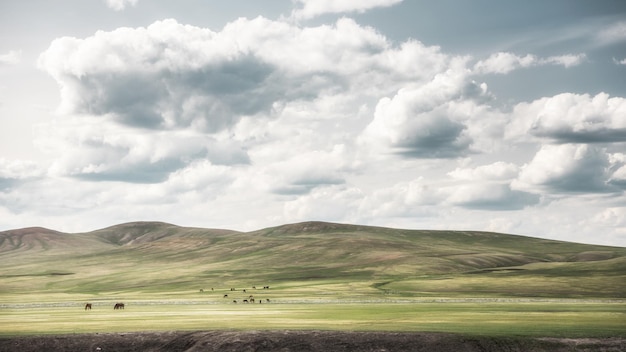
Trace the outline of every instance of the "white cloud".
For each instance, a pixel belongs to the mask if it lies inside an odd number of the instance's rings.
[[[451,58],[447,71],[436,74],[431,81],[418,85],[411,85],[399,90],[393,98],[386,97],[379,100],[374,115],[374,120],[368,125],[360,139],[362,145],[379,151],[417,158],[452,158],[461,157],[473,152],[474,137],[473,133],[478,133],[485,139],[499,133],[499,127],[487,125],[484,116],[490,116],[490,108],[482,104],[491,98],[486,85],[470,80],[465,65],[467,58]],[[499,125],[495,119],[491,122]]]
[[[17,50],[10,50],[8,53],[4,54],[0,54],[0,65],[14,65],[20,63],[22,54],[21,51]]]
[[[594,96],[585,94],[581,95],[569,93],[564,93],[555,96],[539,99],[530,103],[521,103],[514,107],[513,120],[508,129],[509,136],[523,136],[529,133],[532,135],[560,143],[605,143],[626,141],[626,99],[619,97],[610,97],[605,93],[600,93]]]
[[[617,65],[626,65],[626,58],[625,58],[621,60],[619,60],[615,58],[613,58],[613,62]]]
[[[499,161],[492,164],[479,166],[475,168],[457,168],[447,174],[455,179],[472,181],[479,180],[492,180],[496,181],[500,180],[511,180],[517,176],[519,171],[519,167],[516,164]]]
[[[518,179],[513,184],[514,188],[539,192],[546,191],[553,193],[598,193],[613,192],[617,190],[607,184],[610,177],[609,165],[609,157],[605,150],[601,148],[584,144],[563,144],[561,145],[544,145],[537,153],[531,162],[523,166]]]
[[[382,99],[377,106],[374,121],[367,127],[365,138],[381,144],[382,151],[389,148],[389,152],[411,157],[426,158],[452,158],[462,156],[466,154],[471,143],[471,138],[464,133],[465,127],[462,122],[449,118],[446,113],[446,107],[436,107],[432,110],[420,111],[413,99],[419,96],[419,92],[411,92],[411,96],[407,96],[408,91],[401,91],[392,99]]]
[[[13,189],[19,189],[26,184],[42,178],[46,176],[46,167],[30,160],[13,160],[0,157],[0,193],[9,191]]]
[[[308,194],[285,203],[283,209],[283,217],[286,222],[290,222],[305,221],[313,219],[325,221],[352,222],[357,218],[357,211],[363,195],[359,189],[355,188],[351,188],[341,185],[328,185],[330,186],[320,187],[313,190]]]
[[[387,7],[395,5],[403,1],[404,0],[362,0],[358,1],[346,0],[292,0],[297,4],[302,5],[302,8],[295,9],[292,13],[292,17],[298,19],[310,19],[324,14],[335,13],[364,12],[371,9],[381,7]]]
[[[404,122],[390,126],[391,145],[400,153],[421,157],[452,157],[465,154],[472,140],[464,132],[468,127],[464,103],[485,98],[486,86],[466,80],[465,57],[453,58],[441,53],[439,47],[428,47],[413,40],[394,46],[378,33],[349,19],[339,19],[335,25],[304,28],[259,17],[253,20],[241,19],[228,24],[219,32],[178,23],[173,20],[158,21],[145,28],[121,28],[82,39],[65,37],[55,40],[40,57],[39,66],[50,74],[61,86],[61,103],[57,113],[64,118],[39,135],[38,145],[56,152],[57,158],[52,169],[55,174],[88,177],[95,180],[123,180],[131,182],[161,182],[171,173],[198,159],[208,159],[215,164],[248,163],[250,153],[258,157],[267,143],[272,146],[270,154],[276,155],[276,140],[283,140],[287,154],[281,161],[292,160],[302,155],[302,145],[319,150],[330,150],[357,132],[352,126],[360,120],[372,118],[372,101],[401,89],[393,101],[394,109],[411,109],[424,117],[416,122],[404,115]],[[331,184],[342,182],[342,177],[330,172],[317,178]],[[293,176],[275,188],[286,190],[305,178]],[[389,114],[381,102],[376,122]],[[318,132],[328,128],[343,132],[327,134],[321,139]],[[426,125],[432,133],[420,135],[418,130]],[[394,136],[407,126],[409,134]],[[414,86],[403,90],[408,83]]]
[[[136,6],[139,0],[105,0],[106,5],[110,8],[116,11],[120,11],[124,10],[127,6]]]
[[[478,73],[494,73],[505,74],[516,69],[524,67],[529,67],[535,63],[536,63],[537,59],[534,55],[528,55],[521,57],[511,53],[505,52],[500,52],[492,55],[487,59],[477,62],[474,67],[474,71]]]
[[[558,56],[553,56],[546,58],[540,58],[534,55],[529,54],[525,56],[520,56],[507,52],[499,52],[492,55],[485,60],[478,61],[474,66],[473,71],[478,74],[487,74],[492,73],[501,74],[505,74],[518,69],[546,65],[560,65],[566,68],[579,65],[586,60],[586,54],[570,54]]]
[[[215,164],[245,164],[249,162],[247,154],[235,141],[219,141],[214,138],[188,130],[162,131],[138,130],[102,120],[88,121],[79,118],[40,126],[36,131],[37,145],[55,158],[48,172],[56,176],[71,176],[89,179],[94,181],[105,180],[112,180],[137,183],[147,183],[162,182],[173,172],[198,159],[208,160]]]
[[[271,164],[266,172],[272,176],[270,188],[274,194],[292,195],[305,194],[317,188],[329,185],[340,185],[346,183],[341,171],[345,168],[342,147],[338,145],[332,152],[310,151],[296,154],[289,159]]]
[[[602,30],[597,33],[597,37],[599,42],[607,45],[621,42],[626,41],[626,21],[621,21],[614,23]]]
[[[450,189],[451,193],[447,200],[451,204],[471,209],[477,209],[497,211],[520,210],[527,206],[538,204],[539,199],[539,195],[512,189],[508,184],[493,182],[481,182],[479,183],[471,183],[458,186]]]
[[[241,19],[229,24],[219,33],[197,27],[181,25],[172,20],[156,22],[146,28],[121,28],[111,32],[99,32],[87,39],[63,38],[55,40],[47,51],[40,56],[39,65],[54,77],[61,86],[62,100],[59,112],[65,114],[109,115],[124,124],[159,129],[190,127],[202,128],[209,133],[231,128],[244,116],[268,115],[276,104],[298,101],[309,101],[323,95],[344,91],[348,84],[360,85],[381,79],[383,75],[396,73],[399,68],[393,65],[407,55],[403,49],[388,53],[390,46],[384,37],[347,19],[340,19],[334,27],[324,26],[303,29],[284,23],[258,18],[253,20]],[[415,53],[413,45],[405,47],[409,55],[428,56],[431,52]],[[414,77],[397,74],[406,80]]]
[[[37,163],[33,161],[25,160],[13,160],[0,157],[0,179],[24,179],[28,178],[39,177],[45,175],[45,169],[43,168]]]
[[[561,65],[567,68],[580,65],[584,62],[587,58],[585,54],[566,54],[568,55],[553,56],[540,60],[539,64],[550,64]]]

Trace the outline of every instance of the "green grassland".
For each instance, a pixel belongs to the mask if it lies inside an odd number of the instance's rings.
[[[418,231],[313,222],[287,225],[245,233],[235,231],[179,227],[162,223],[143,222],[125,224],[83,234],[66,234],[40,228],[0,232],[0,335],[160,330],[247,329],[310,329],[335,330],[434,331],[497,335],[626,337],[626,248],[579,244],[503,234],[465,231]],[[112,310],[114,302],[126,302],[127,308],[121,312]],[[93,304],[92,311],[83,311],[86,301]],[[251,295],[256,303],[243,304]]]
[[[185,304],[139,301],[130,303],[124,311],[114,311],[110,305],[95,305],[93,310],[84,312],[80,306],[57,307],[28,307],[5,309],[0,317],[1,335],[24,335],[113,332],[185,330],[189,331],[206,330],[308,330],[448,332],[475,335],[502,336],[598,337],[624,336],[624,318],[626,311],[624,304],[564,302],[466,302],[347,304],[328,303],[324,304],[301,303],[297,304],[242,304],[234,305],[197,303]]]

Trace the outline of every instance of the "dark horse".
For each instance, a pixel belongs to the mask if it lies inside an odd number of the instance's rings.
[[[116,303],[114,307],[114,310],[122,309],[126,308],[125,307],[124,303]]]
[[[92,309],[92,305],[91,303],[87,303],[85,306],[85,310],[90,310]]]

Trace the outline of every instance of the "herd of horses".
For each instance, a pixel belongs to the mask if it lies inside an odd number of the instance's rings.
[[[242,300],[243,303],[255,303],[255,299],[253,295],[249,295],[247,298]],[[114,304],[114,310],[124,310],[125,308],[125,304],[123,303],[118,303],[120,302]],[[92,308],[92,303],[86,303],[84,309],[85,310],[91,310]],[[271,288],[268,286],[263,286],[263,290]],[[238,290],[234,288],[230,288],[231,292],[236,291]],[[228,294],[224,294],[223,298],[229,298]],[[270,302],[270,298],[268,298],[264,300],[268,303]],[[243,293],[247,293],[246,289],[242,289]],[[238,301],[233,299],[233,303],[238,303]],[[259,304],[263,302],[262,300],[258,300]],[[200,289],[201,294],[203,291],[204,293],[204,289]],[[256,289],[256,285],[251,288]],[[213,287],[210,291],[214,291]]]

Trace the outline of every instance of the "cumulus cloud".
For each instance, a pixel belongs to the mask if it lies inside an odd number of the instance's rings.
[[[499,211],[519,210],[538,203],[540,198],[537,194],[511,189],[510,185],[501,183],[490,182],[492,183],[481,183],[467,184],[452,188],[451,193],[447,200],[451,204],[462,207],[472,209]]]
[[[108,115],[123,124],[154,129],[184,128],[193,127],[215,132],[230,128],[244,116],[268,115],[275,106],[294,101],[309,101],[327,93],[337,93],[353,87],[357,89],[390,74],[406,80],[422,78],[438,68],[428,61],[435,62],[437,51],[415,44],[408,44],[399,49],[392,48],[386,39],[371,29],[361,27],[350,19],[340,19],[334,27],[324,26],[303,29],[286,23],[257,18],[253,20],[241,19],[229,24],[220,32],[179,24],[173,20],[158,21],[146,28],[122,28],[109,32],[99,32],[85,39],[65,37],[55,40],[40,57],[39,66],[55,78],[61,87],[62,101],[59,111],[64,114]],[[427,66],[422,70],[396,64],[416,58]],[[404,69],[413,70],[405,75]],[[353,82],[346,80],[355,76]]]
[[[237,50],[235,40],[218,40],[215,33],[200,28],[180,25],[171,19],[143,28],[133,29],[123,28],[110,32],[99,32],[87,39],[63,38],[55,40],[47,51],[40,56],[39,64],[59,82],[62,90],[60,113],[108,115],[125,125],[156,129],[178,128],[193,126],[214,132],[232,126],[240,115],[252,115],[271,106],[272,96],[279,94],[270,87],[266,90],[258,91],[259,86],[272,72],[272,67],[260,60],[256,60],[243,50]]]
[[[0,54],[0,65],[13,65],[18,64],[21,60],[21,51],[17,50],[11,50],[5,54]]]
[[[178,23],[173,20],[158,21],[145,28],[121,28],[82,39],[67,37],[56,39],[40,57],[38,65],[57,81],[61,89],[61,102],[57,113],[64,118],[38,135],[38,144],[45,149],[56,151],[57,159],[51,169],[53,173],[97,180],[113,180],[129,182],[163,182],[169,174],[184,167],[195,160],[208,159],[214,164],[251,164],[250,154],[260,158],[267,142],[273,146],[271,154],[276,155],[276,139],[285,140],[287,154],[280,161],[290,160],[295,164],[304,139],[315,142],[308,147],[329,150],[346,140],[346,134],[328,134],[327,145],[322,145],[318,131],[354,124],[354,118],[367,119],[372,117],[371,101],[398,91],[395,98],[381,100],[370,133],[379,134],[376,124],[386,125],[387,129],[381,139],[397,153],[412,157],[443,158],[465,155],[472,140],[465,132],[473,130],[462,104],[485,98],[487,86],[467,80],[465,64],[469,58],[454,58],[414,40],[394,45],[374,30],[344,18],[329,26],[301,28],[296,25],[260,18],[240,19],[228,24],[219,32]],[[283,177],[285,184],[272,189],[285,193],[305,193],[319,185],[342,184],[343,178],[336,173],[318,175],[309,167],[301,167],[303,176]]]
[[[608,183],[611,174],[609,156],[603,148],[585,144],[563,144],[559,145],[543,145],[531,162],[523,166],[518,179],[513,184],[517,189],[540,190],[558,193],[602,193],[616,191]]]
[[[479,117],[474,113],[486,111],[476,106],[490,97],[486,85],[469,80],[464,65],[466,58],[456,58],[451,60],[450,67],[447,71],[436,75],[430,82],[417,86],[411,86],[400,89],[393,98],[383,97],[377,104],[373,120],[367,127],[362,136],[361,142],[367,145],[377,145],[383,149],[387,148],[393,153],[414,158],[452,158],[464,156],[471,152],[471,147],[474,141],[471,134],[474,130],[468,128]]]
[[[166,132],[162,131],[147,131],[124,127],[105,121],[86,122],[76,119],[54,124],[42,124],[36,131],[38,146],[56,158],[48,170],[52,175],[77,177],[94,181],[119,181],[137,183],[150,183],[161,182],[168,178],[168,174],[184,167],[195,160],[200,159],[208,160],[217,165],[226,165],[247,164],[249,159],[245,151],[232,141],[219,141],[212,137],[190,131],[182,130]]]
[[[537,204],[541,198],[538,194],[521,190],[512,189],[510,182],[518,176],[519,167],[512,163],[496,162],[492,164],[479,166],[475,168],[458,168],[448,173],[455,182],[433,181],[429,184],[422,180],[417,180],[399,188],[395,187],[389,190],[400,196],[401,202],[396,198],[395,206],[401,209],[406,206],[449,205],[468,209],[498,211],[506,211],[519,210]]]
[[[105,0],[106,5],[110,8],[116,11],[120,11],[124,10],[127,6],[136,6],[139,0]]]
[[[517,211],[538,204],[540,196],[536,193],[512,189],[511,185],[505,181],[482,179],[473,180],[469,182],[451,182],[447,180],[430,180],[419,178],[408,182],[400,182],[392,186],[378,190],[365,198],[361,206],[362,213],[368,217],[375,218],[387,218],[431,216],[444,208],[457,207],[455,208],[487,211]]]
[[[395,5],[403,1],[404,0],[363,0],[359,1],[343,0],[293,0],[297,5],[301,5],[302,7],[294,10],[292,13],[292,17],[296,19],[308,19],[329,13],[340,13],[359,12],[361,13],[374,8],[383,7],[387,7]]]
[[[570,54],[559,56],[553,56],[546,58],[540,58],[534,55],[529,54],[524,56],[519,56],[515,54],[507,52],[499,52],[492,55],[485,60],[478,61],[474,66],[473,71],[478,74],[487,74],[491,73],[500,74],[505,74],[518,69],[546,65],[560,65],[566,67],[577,66],[586,60],[586,54]]]
[[[513,113],[514,120],[508,128],[509,135],[523,135],[529,133],[535,136],[545,138],[560,143],[601,143],[622,142],[626,141],[626,99],[619,97],[610,97],[605,93],[600,93],[594,96],[586,94],[581,95],[569,93],[565,93],[550,97],[544,98],[528,103],[521,103],[516,106]]]
[[[382,99],[379,103],[376,110],[375,119],[368,127],[367,133],[374,138],[380,139],[382,143],[391,147],[392,152],[410,157],[433,158],[451,158],[465,155],[471,142],[470,138],[464,134],[465,127],[461,122],[450,119],[447,115],[444,107],[423,112],[411,105],[411,101],[405,100],[404,92],[400,92],[394,99]]]

